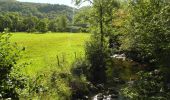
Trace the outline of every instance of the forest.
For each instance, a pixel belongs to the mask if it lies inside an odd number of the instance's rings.
[[[8,29],[12,32],[35,32],[44,33],[49,31],[54,32],[70,32],[71,30],[74,32],[87,32],[87,24],[85,23],[79,23],[77,22],[73,23],[73,20],[79,20],[77,19],[73,19],[73,14],[74,12],[76,17],[77,16],[79,15],[79,10],[75,8],[64,5],[55,4],[51,4],[31,3],[27,3],[10,0],[8,1],[0,0],[0,29],[1,33],[6,28],[10,28]],[[84,18],[79,19],[80,20]]]
[[[35,3],[24,3],[13,0],[1,0],[0,3],[0,83],[0,99],[5,100],[18,100],[22,99],[39,100],[169,100],[170,96],[170,63],[169,59],[170,53],[170,0],[72,0],[77,7],[88,1],[91,5],[80,8],[68,7],[70,6]]]

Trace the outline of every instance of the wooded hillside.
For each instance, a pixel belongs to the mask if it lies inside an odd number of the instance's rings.
[[[72,11],[72,7],[67,6],[65,5],[53,4],[49,4],[35,3],[19,2],[15,0],[0,0],[0,11],[1,13],[8,12],[17,12],[24,16],[31,16],[31,15],[35,16],[39,18],[48,18],[53,19],[60,15],[65,14],[71,21],[71,16],[73,12]]]

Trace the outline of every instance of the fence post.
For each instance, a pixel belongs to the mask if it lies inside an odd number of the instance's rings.
[[[57,54],[57,58],[58,66],[60,66],[59,56]]]
[[[75,51],[75,60],[77,57],[77,55]]]

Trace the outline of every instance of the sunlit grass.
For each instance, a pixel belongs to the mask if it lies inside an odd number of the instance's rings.
[[[19,46],[25,47],[24,58],[22,61],[31,63],[26,69],[25,67],[25,72],[30,75],[34,74],[43,70],[53,69],[54,67],[58,67],[57,56],[58,56],[61,63],[64,59],[64,61],[70,64],[73,62],[76,57],[80,57],[84,56],[84,49],[85,41],[89,40],[90,35],[89,34],[77,33],[53,33],[39,34],[17,33],[13,33],[12,36],[11,40],[12,42],[16,42]],[[70,65],[66,66],[64,67],[70,67],[68,66]],[[76,56],[75,58],[75,54],[76,52]]]

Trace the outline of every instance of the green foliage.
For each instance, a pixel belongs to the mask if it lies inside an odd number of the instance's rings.
[[[0,19],[0,30],[1,32],[4,31],[5,28],[11,28],[12,22],[10,18],[8,17],[10,16],[2,16],[1,14]]]
[[[74,63],[73,61],[73,65],[71,66],[73,66],[71,70],[72,74],[79,77],[82,75],[88,76],[89,74],[89,66],[91,66],[87,64],[89,64],[85,59],[81,58],[77,59],[76,59]]]
[[[16,34],[12,34],[12,36],[10,40],[13,42],[17,42],[18,46],[19,45],[25,46],[25,51],[23,56],[21,60],[20,58],[20,62],[27,62],[27,63],[31,62],[27,67],[21,68],[23,64],[19,64],[19,66],[15,66],[15,70],[12,71],[10,75],[11,75],[12,79],[17,79],[14,83],[18,86],[22,87],[21,91],[20,88],[16,87],[17,95],[19,99],[34,99],[49,100],[54,99],[59,100],[63,100],[70,99],[72,94],[72,91],[70,85],[72,78],[72,77],[69,72],[70,70],[70,66],[71,62],[75,59],[74,54],[74,52],[84,52],[82,47],[85,40],[89,39],[89,34],[62,34],[64,33],[58,34],[30,34],[18,33]],[[58,66],[57,63],[56,55],[58,55],[62,66]],[[64,58],[64,61],[69,63],[68,65],[62,64],[63,60]],[[50,46],[52,40],[55,44],[51,45]],[[24,77],[25,74],[29,76],[30,77]],[[65,52],[62,50],[66,50],[67,53],[63,53]],[[77,57],[81,54],[77,53]],[[70,44],[69,46],[68,42],[69,40]],[[14,50],[10,52],[14,52],[16,50]],[[40,46],[40,42],[41,40],[41,44]]]
[[[122,89],[122,92],[124,96],[131,100],[165,100],[169,99],[170,95],[170,91],[168,87],[167,88],[167,84],[164,81],[163,75],[161,71],[156,70],[152,72],[138,72],[137,76],[138,76],[137,80],[135,81],[130,82],[127,86]]]
[[[70,84],[72,91],[72,99],[85,99],[85,96],[90,95],[90,93],[94,92],[92,91],[90,91],[90,87],[91,89],[90,85],[91,85],[87,78],[90,77],[90,72],[89,70],[90,66],[87,60],[83,58],[80,58],[76,59],[73,63],[71,70],[72,76],[73,76],[71,81]]]
[[[51,90],[55,91],[59,96],[60,94],[60,97],[64,98],[68,98],[71,94],[71,93],[70,89],[68,85],[69,85],[69,81],[71,80],[71,75],[67,72],[61,72],[53,71],[50,77],[50,85],[49,83]]]
[[[129,5],[127,1],[123,2],[123,3],[128,5],[120,5],[127,9],[120,9],[115,13],[119,15],[112,15],[120,6],[115,0],[74,0],[76,4],[80,4],[85,1],[90,1],[92,4],[92,12],[90,17],[90,21],[92,32],[94,35],[90,42],[86,45],[86,59],[90,65],[86,68],[88,69],[90,74],[89,80],[95,83],[101,83],[105,81],[104,78],[111,78],[115,77],[113,76],[119,77],[120,71],[123,72],[126,66],[122,65],[120,60],[116,65],[116,60],[110,61],[110,66],[108,61],[109,53],[107,49],[107,39],[110,35],[109,39],[110,38],[114,40],[110,42],[118,43],[118,47],[114,48],[113,53],[124,53],[130,59],[129,63],[135,63],[129,66],[127,64],[127,72],[129,72],[127,76],[126,79],[130,77],[129,73],[132,73],[130,68],[131,68],[135,65],[147,66],[149,69],[162,66],[169,67],[170,65],[168,60],[170,49],[170,26],[169,12],[170,10],[170,4],[168,0],[130,0]],[[127,86],[123,89],[123,93],[127,98],[131,100],[167,100],[169,97],[169,91],[167,87],[165,80],[167,81],[168,76],[164,76],[156,71],[148,73],[140,72],[138,75],[138,79],[132,84]],[[107,74],[104,72],[107,67]],[[126,61],[122,61],[122,62],[126,64]],[[120,20],[121,22],[114,23]],[[119,20],[115,21],[114,18]],[[136,68],[134,72],[138,70]],[[121,19],[116,18],[117,16]],[[122,46],[119,48],[120,44]],[[123,18],[127,18],[126,20]],[[134,75],[131,77],[135,77]],[[123,68],[117,68],[122,67]]]
[[[154,70],[153,69],[160,67],[160,69],[164,69],[162,73],[166,74],[167,75],[160,74],[155,73],[157,72],[144,73],[146,72],[141,72],[138,74],[138,78],[135,82],[135,83],[125,87],[123,90],[123,94],[130,99],[139,100],[151,100],[167,100],[168,97],[169,99],[169,91],[167,87],[166,86],[169,75],[169,71],[168,71],[170,64],[168,60],[169,56],[170,48],[170,26],[170,22],[169,13],[170,9],[169,5],[170,5],[169,1],[165,0],[140,0],[135,2],[131,1],[128,8],[129,8],[128,13],[129,11],[128,18],[124,26],[118,31],[121,31],[123,36],[121,39],[121,47],[120,49],[125,52],[126,52],[127,57],[141,64],[143,64],[147,66],[148,67],[144,69]]]
[[[54,99],[58,100],[65,99],[63,100],[70,98],[71,94],[70,88],[68,82],[69,84],[70,76],[68,73],[57,72],[54,68],[53,71],[40,71],[43,73],[39,74],[36,74],[33,78],[33,76],[28,79],[27,80],[24,89],[25,90],[21,93],[19,93],[19,98],[17,99],[34,99],[49,100]],[[20,82],[22,82],[22,80],[17,81]]]
[[[26,77],[24,77],[21,73],[20,75],[19,69],[23,68],[17,65],[19,60],[21,56],[20,54],[21,50],[15,45],[11,43],[10,42],[9,40],[11,36],[11,34],[5,32],[0,34],[0,73],[0,93],[1,99],[5,99],[9,98],[14,99],[19,99],[20,93],[25,88],[26,84]]]
[[[58,30],[58,20],[56,19],[52,20],[49,21],[48,30],[49,30],[53,32],[57,32]]]
[[[119,3],[115,0],[92,0],[94,1],[88,0],[75,0],[76,4],[78,4],[84,1],[89,1],[92,3],[91,12],[89,12],[89,16],[87,17],[89,21],[90,25],[91,33],[93,33],[94,34],[90,42],[87,43],[86,48],[86,58],[89,63],[90,67],[89,69],[90,75],[89,80],[96,84],[106,82],[106,75],[105,71],[106,71],[107,60],[109,57],[109,50],[107,45],[108,43],[108,39],[107,41],[108,36],[112,34],[113,30],[112,32],[113,26],[112,27],[113,14],[112,16],[114,9],[115,9],[119,7]]]
[[[29,16],[31,17],[27,17],[27,18],[23,20],[24,27],[27,32],[35,32],[36,30],[36,29],[38,18],[34,16]]]
[[[87,7],[83,7],[79,9],[78,10],[75,15],[74,18],[74,26],[75,26],[79,27],[79,31],[84,32],[89,32],[90,21],[91,13],[90,15],[92,8],[93,7],[88,6]]]
[[[86,24],[91,23],[89,21],[90,17],[90,13],[91,7],[89,6],[85,7],[83,7],[78,10],[75,15],[74,20],[74,24]]]
[[[130,15],[128,20],[128,24],[126,24],[124,29],[125,37],[126,38],[122,38],[122,50],[128,51],[127,52],[128,56],[135,61],[142,63],[155,65],[156,64],[165,66],[169,66],[170,65],[167,59],[169,57],[170,47],[169,49],[170,43],[170,26],[169,22],[170,24],[169,12],[170,8],[169,5],[170,5],[168,1],[146,0],[141,0],[135,3],[131,1],[130,11]]]
[[[103,48],[101,47],[101,43],[99,39],[94,36],[95,37],[92,37],[90,42],[87,42],[86,47],[86,58],[89,63],[90,67],[89,65],[90,68],[89,69],[90,75],[89,80],[90,80],[94,83],[102,83],[106,81],[105,71],[106,69],[107,58],[109,57],[108,49],[106,44],[105,43]]]
[[[63,5],[55,4],[49,4],[35,3],[21,2],[15,1],[17,2],[8,2],[13,0],[1,0],[0,3],[0,10],[1,14],[3,12],[9,12],[9,13],[13,12],[17,12],[21,14],[22,16],[26,17],[31,16],[29,15],[35,16],[39,18],[44,18],[55,19],[55,18],[60,16],[61,15],[66,14],[69,19],[73,18],[72,17],[72,7],[67,6]]]
[[[46,19],[42,19],[44,20],[40,20],[38,21],[36,29],[40,32],[44,33],[48,31],[48,20]]]
[[[63,15],[64,16],[60,16],[55,19],[41,18],[39,18],[35,16],[29,15],[31,16],[24,17],[20,15],[22,14],[14,13],[2,13],[4,14],[0,15],[0,32],[4,31],[5,28],[9,28],[10,31],[15,32],[39,32],[44,33],[48,31],[57,32],[66,32],[71,30],[68,30],[68,27],[69,21],[67,17]]]
[[[73,15],[72,9],[74,8],[68,6],[60,5],[54,4],[56,5],[47,4],[29,3],[22,3],[17,1],[15,2],[10,2],[10,0],[6,1],[0,1],[0,32],[3,32],[5,28],[9,28],[11,32],[41,32],[43,33],[49,31],[57,32],[60,31],[65,32],[70,30],[67,30],[67,24],[69,24],[72,20],[72,13]],[[48,19],[50,23],[50,24],[47,23],[49,22],[44,20],[44,19]],[[54,19],[58,19],[58,21],[57,21]]]
[[[67,25],[67,20],[66,16],[60,16],[58,20],[58,29],[61,33],[62,32],[66,31]]]

